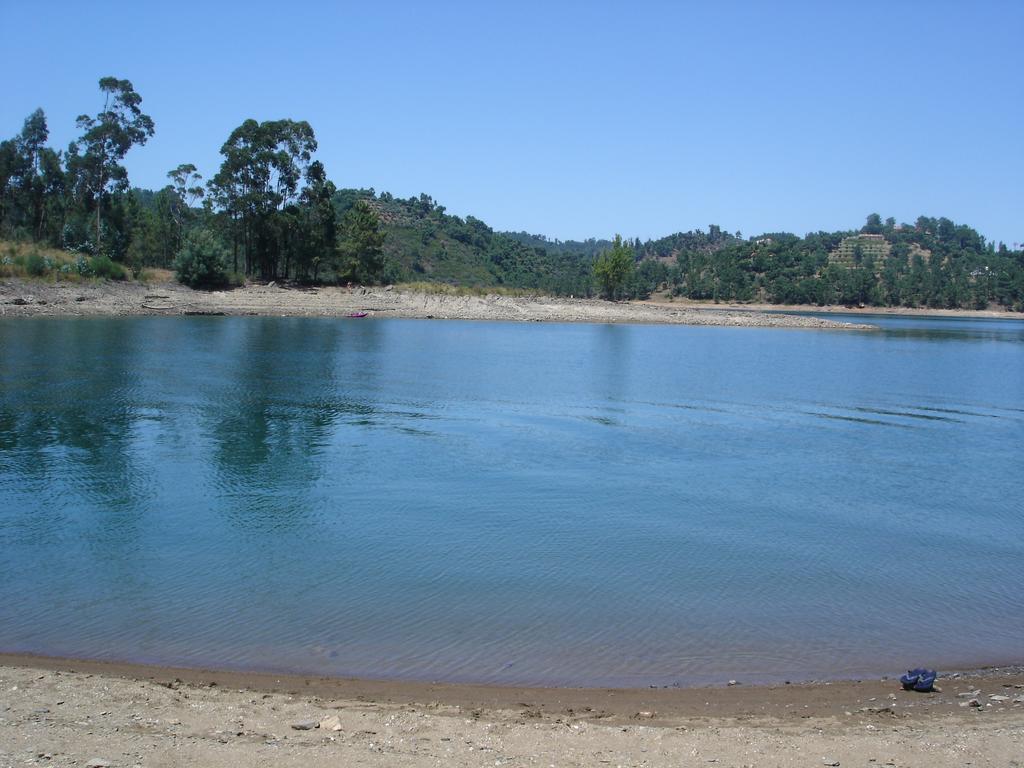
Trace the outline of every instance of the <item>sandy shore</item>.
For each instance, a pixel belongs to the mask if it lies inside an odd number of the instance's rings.
[[[263,765],[428,766],[821,766],[1009,766],[1024,755],[1024,669],[991,670],[940,679],[941,693],[906,693],[892,680],[782,686],[639,690],[510,688],[381,682],[207,671],[0,655],[0,765],[221,766]]]
[[[196,291],[170,281],[152,284],[102,282],[60,283],[8,280],[0,283],[0,316],[94,316],[219,314],[230,315],[307,316],[344,317],[357,312],[366,312],[368,317],[385,317],[540,322],[631,323],[838,329],[869,329],[874,326],[804,317],[715,308],[542,297],[516,298],[501,296],[456,296],[410,292],[385,288],[358,288],[351,290],[336,287],[304,288],[256,285],[225,291]]]

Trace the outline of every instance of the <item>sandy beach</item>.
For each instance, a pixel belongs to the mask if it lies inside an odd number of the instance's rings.
[[[365,312],[367,317],[383,317],[534,322],[630,323],[831,329],[871,329],[871,324],[854,324],[809,317],[763,313],[736,309],[546,297],[464,296],[406,291],[390,287],[349,289],[337,287],[304,288],[254,284],[226,291],[196,291],[169,280],[150,284],[105,282],[101,281],[74,283],[11,280],[0,283],[0,316],[35,317],[39,316],[230,315],[342,317]]]
[[[941,693],[904,692],[894,679],[776,686],[638,690],[513,688],[365,681],[236,672],[217,672],[7,655],[0,657],[0,765],[127,766],[357,765],[362,766],[691,766],[1011,766],[1024,754],[1024,669],[987,670],[940,678]]]

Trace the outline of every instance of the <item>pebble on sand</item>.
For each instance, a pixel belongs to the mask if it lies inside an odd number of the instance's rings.
[[[342,730],[342,726],[339,717],[336,715],[329,715],[319,721],[319,728],[323,730],[336,731]]]

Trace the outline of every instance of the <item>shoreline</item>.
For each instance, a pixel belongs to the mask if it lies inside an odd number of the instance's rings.
[[[803,313],[853,315],[866,317],[880,316],[930,318],[1014,320],[1024,321],[1024,313],[1001,310],[980,310],[867,306],[863,307],[851,307],[840,305],[791,305],[777,304],[724,302],[719,304],[683,299],[668,301],[657,299],[649,299],[637,303],[668,307],[676,306],[691,309],[698,309],[776,313]]]
[[[18,653],[0,652],[0,668],[36,669],[153,682],[164,686],[170,683],[261,691],[408,704],[432,701],[454,706],[501,710],[529,698],[543,711],[568,705],[581,711],[600,703],[611,717],[632,718],[635,708],[655,708],[666,718],[711,711],[723,712],[734,706],[764,708],[801,701],[805,709],[831,712],[854,696],[886,696],[893,692],[907,694],[912,702],[920,695],[902,691],[897,680],[902,671],[878,678],[805,680],[780,683],[745,683],[739,680],[716,685],[621,687],[599,686],[549,686],[348,677],[307,673],[197,667]],[[1024,664],[940,671],[939,688],[944,683],[967,681],[974,686],[1018,687],[1024,697]]]
[[[1024,314],[1000,310],[961,310],[894,307],[854,307],[725,302],[718,304],[703,301],[651,299],[620,302],[545,296],[461,295],[416,292],[390,286],[345,288],[335,286],[287,287],[257,284],[219,291],[194,290],[166,278],[150,283],[100,281],[63,282],[35,281],[16,278],[0,279],[0,317],[97,316],[163,316],[202,315],[346,318],[353,313],[366,312],[370,318],[441,319],[522,322],[646,324],[863,330],[877,330],[870,320],[875,317],[897,317],[1008,320],[1024,321]],[[863,318],[863,322],[815,317],[809,315],[838,315]]]
[[[370,766],[672,766],[716,763],[724,766],[815,765],[961,766],[970,763],[1006,765],[1024,751],[1024,667],[939,677],[940,691],[925,694],[903,691],[896,679],[766,686],[672,689],[550,689],[379,682],[270,674],[225,672],[0,654],[0,764],[116,766],[195,764],[205,766],[351,764]]]
[[[12,279],[0,282],[0,317],[99,316],[179,316],[198,315],[320,317],[346,318],[357,312],[372,318],[389,318],[527,322],[647,324],[852,330],[877,330],[874,325],[743,309],[695,307],[552,297],[468,296],[411,292],[389,286],[369,288],[311,287],[307,288],[254,285],[222,291],[197,291],[170,281],[152,284],[103,282],[35,282]]]

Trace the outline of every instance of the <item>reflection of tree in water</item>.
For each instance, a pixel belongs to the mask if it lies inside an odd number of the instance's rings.
[[[373,404],[348,396],[336,370],[342,346],[351,342],[338,322],[274,319],[249,321],[237,329],[239,338],[233,339],[223,365],[224,377],[218,384],[220,392],[210,393],[205,427],[214,445],[213,462],[217,486],[231,521],[245,528],[262,530],[292,526],[297,520],[308,518],[311,511],[309,491],[326,472],[344,473],[344,467],[327,465],[339,423],[372,420],[377,413]]]
[[[0,455],[0,468],[4,467],[4,457],[13,455],[7,452],[12,452],[19,446],[20,431],[18,425],[18,417],[15,409],[5,396],[5,400],[0,400],[0,450],[6,453]]]
[[[6,518],[38,541],[51,541],[69,533],[64,526],[71,525],[75,535],[97,542],[125,542],[136,535],[140,511],[148,492],[134,442],[138,421],[136,396],[140,387],[137,374],[138,326],[124,321],[95,321],[24,322],[17,327],[18,340],[2,338],[15,330],[7,326],[0,334],[0,345],[5,348],[5,362],[0,377],[0,449],[4,450],[3,471],[16,477],[21,489],[32,488],[35,503],[8,512],[21,517],[20,521]]]
[[[595,392],[596,398],[602,404],[610,423],[615,424],[621,416],[623,409],[622,403],[628,394],[630,382],[634,374],[630,365],[632,330],[629,326],[614,324],[599,325],[595,341],[598,351],[594,357],[601,372],[601,377],[595,380],[595,385],[600,388]]]

